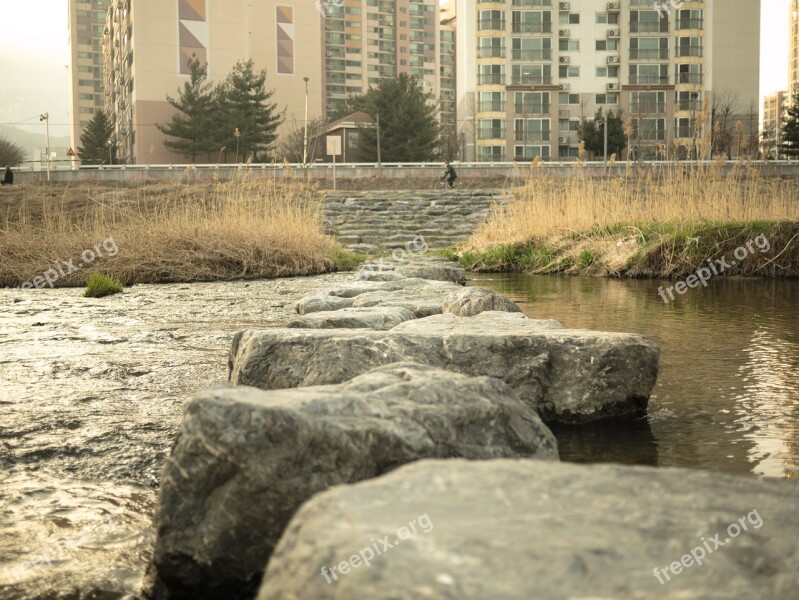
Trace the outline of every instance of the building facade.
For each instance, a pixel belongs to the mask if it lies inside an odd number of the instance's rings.
[[[790,47],[789,70],[789,89],[793,93],[799,83],[799,0],[791,0],[791,6],[789,19],[790,31]]]
[[[324,18],[324,95],[325,115],[328,119],[344,104],[349,96],[362,94],[385,78],[393,78],[402,73],[415,76],[422,82],[424,91],[439,99],[441,94],[440,79],[441,56],[439,52],[440,25],[438,0],[344,0],[337,5],[328,2]]]
[[[630,134],[626,153],[634,158],[651,159],[697,155],[709,156],[712,151],[734,155],[757,144],[759,92],[760,0],[742,0],[723,4],[717,0],[654,3],[650,0],[601,1],[597,0],[514,0],[510,2],[483,0],[458,0],[458,123],[468,160],[489,161],[528,160],[538,156],[545,160],[574,159],[579,153],[578,127],[583,117],[591,119],[598,109],[622,111]]]
[[[307,97],[309,120],[322,116],[322,68],[321,15],[312,2],[275,2],[263,0],[118,0],[108,9],[104,33],[106,109],[114,121],[117,153],[122,162],[144,164],[184,163],[187,158],[176,155],[164,146],[164,137],[156,126],[169,122],[175,111],[166,100],[167,96],[175,97],[188,78],[188,59],[194,54],[208,66],[208,80],[215,83],[223,81],[238,60],[253,59],[256,69],[267,69],[267,89],[274,89],[273,102],[284,112],[285,120],[279,134],[304,125],[305,102]],[[223,149],[208,149],[207,155],[215,162]]]
[[[782,158],[779,148],[781,141],[781,133],[784,122],[787,107],[788,95],[784,90],[765,96],[764,100],[762,138],[765,154],[771,158]]]
[[[107,10],[112,0],[69,0],[68,10],[69,14],[69,42],[71,59],[70,63],[71,125],[71,147],[77,151],[82,131],[97,110],[104,110],[104,96],[103,53],[102,42]]]

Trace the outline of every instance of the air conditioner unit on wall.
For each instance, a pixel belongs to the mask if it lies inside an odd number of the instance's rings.
[[[607,62],[610,64],[615,64],[619,63],[619,57],[617,56],[608,56],[607,58]]]
[[[559,37],[563,37],[566,38],[570,37],[570,30],[568,29],[562,29],[564,30],[559,30]]]
[[[617,2],[611,2],[607,4],[607,10],[610,11],[614,11],[619,10],[619,3]]]
[[[569,90],[570,88],[570,84],[568,83],[562,83],[558,86],[560,90]]]
[[[619,84],[617,83],[608,83],[607,86],[607,90],[612,91],[618,90],[619,88]]]
[[[559,5],[559,10],[562,11],[568,11],[570,8],[570,3],[568,2],[560,2]]]
[[[568,56],[562,56],[559,58],[559,62],[564,64],[568,64],[570,61],[570,57]]]
[[[607,37],[612,38],[619,37],[619,30],[608,30],[607,35]]]
[[[569,142],[569,141],[568,137],[559,137],[558,139],[558,143],[564,145],[568,144]]]

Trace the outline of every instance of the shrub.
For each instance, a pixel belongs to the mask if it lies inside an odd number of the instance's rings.
[[[122,292],[124,287],[123,283],[117,279],[106,276],[98,272],[91,274],[88,280],[85,292],[83,297],[100,298]]]

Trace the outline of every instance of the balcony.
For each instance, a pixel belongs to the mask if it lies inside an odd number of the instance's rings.
[[[478,139],[482,140],[491,139],[497,139],[504,140],[506,135],[506,131],[505,127],[479,127],[478,130]]]
[[[550,114],[551,103],[545,103],[531,104],[527,103],[518,103],[514,105],[515,115],[546,115]]]
[[[512,60],[536,61],[537,60],[552,60],[552,49],[512,49]]]
[[[478,103],[478,112],[505,112],[505,102],[501,101],[483,101]]]
[[[477,57],[480,58],[505,58],[506,54],[506,47],[497,47],[491,46],[489,47],[482,47],[478,48]]]
[[[630,60],[669,60],[669,48],[651,49],[636,49],[630,48]]]
[[[478,31],[494,30],[498,30],[505,31],[506,25],[506,21],[503,19],[478,19]]]
[[[704,30],[704,20],[700,18],[701,19],[692,19],[678,19],[676,22],[676,30]]]
[[[694,46],[678,45],[676,49],[676,57],[703,57],[703,46]]]
[[[478,74],[478,85],[503,85],[505,81],[505,73],[491,73],[487,74]]]
[[[530,7],[549,6],[553,5],[551,0],[512,0],[512,6],[517,7]]]
[[[663,19],[656,22],[630,22],[630,33],[669,33],[669,22],[667,19]]]
[[[677,73],[676,84],[703,84],[703,73]]]
[[[702,110],[703,106],[701,101],[697,100],[681,100],[676,104],[675,109],[679,111],[685,111],[696,112]]]
[[[630,85],[669,85],[669,76],[640,75],[630,75],[629,82]]]
[[[666,114],[666,103],[650,102],[634,102],[630,104],[630,113],[635,115],[652,114]]]
[[[546,33],[548,34],[552,32],[552,22],[512,22],[512,33]]]
[[[551,138],[550,131],[515,131],[514,141],[519,142],[549,142]]]
[[[511,85],[552,85],[552,76],[512,76],[511,81]]]

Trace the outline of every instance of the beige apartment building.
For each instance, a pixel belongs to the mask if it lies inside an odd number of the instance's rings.
[[[792,94],[799,82],[799,0],[791,0],[791,7],[789,19],[790,31],[790,46],[789,69],[789,88]]]
[[[781,91],[765,96],[764,100],[763,119],[763,145],[771,158],[777,158],[781,157],[778,147],[781,142],[781,132],[784,122],[785,113],[789,97],[786,91]]]
[[[107,10],[112,0],[69,0],[69,42],[71,58],[70,67],[72,122],[70,131],[72,148],[77,150],[82,130],[91,119],[96,110],[103,110],[104,104],[103,48],[102,43]]]
[[[164,137],[155,126],[168,123],[175,111],[166,101],[167,95],[174,97],[188,79],[188,59],[194,54],[208,65],[209,80],[214,83],[224,80],[236,62],[252,58],[257,68],[267,70],[267,88],[275,90],[272,100],[285,114],[285,122],[278,134],[303,125],[306,97],[309,119],[322,116],[322,59],[321,14],[312,2],[278,2],[260,0],[116,0],[107,13],[104,35],[106,109],[114,120],[117,151],[121,161],[131,164],[161,164],[184,163],[187,158],[173,154],[163,145]],[[213,149],[215,163],[221,149]]]
[[[514,0],[510,1],[458,0],[458,118],[467,160],[490,161],[527,160],[537,157],[547,160],[572,159],[579,155],[577,128],[582,117],[592,118],[598,108],[623,112],[633,128],[626,153],[635,158],[650,159],[709,155],[712,146],[719,153],[734,155],[757,143],[759,91],[760,0],[661,2],[653,4],[652,0]]]

